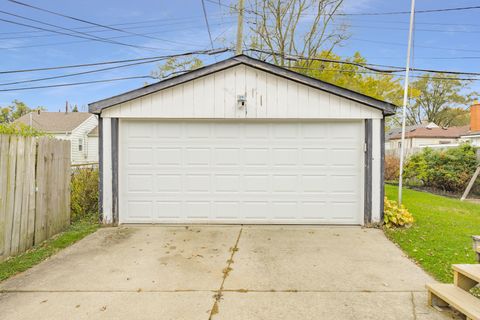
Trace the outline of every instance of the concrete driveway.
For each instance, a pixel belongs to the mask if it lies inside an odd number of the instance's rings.
[[[378,230],[355,227],[267,226],[136,226],[102,229],[37,266],[0,284],[0,313],[2,319],[185,319],[193,320],[222,319],[234,320],[244,319],[445,319],[445,315],[426,306],[425,283],[434,281],[411,261]]]

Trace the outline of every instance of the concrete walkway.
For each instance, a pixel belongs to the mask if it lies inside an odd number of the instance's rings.
[[[354,227],[260,226],[140,226],[102,229],[37,266],[0,284],[0,319],[186,319],[190,320],[227,319],[303,319],[447,319],[444,314],[426,306],[425,283],[434,281],[411,261],[378,230]]]

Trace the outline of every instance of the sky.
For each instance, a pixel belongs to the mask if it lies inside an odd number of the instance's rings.
[[[142,0],[130,1],[120,0],[44,1],[21,0],[23,2],[88,21],[111,26],[137,35],[129,34],[94,26],[78,21],[43,12],[4,0],[0,1],[0,71],[90,63],[176,54],[191,51],[212,49],[203,13],[201,0]],[[478,19],[480,9],[474,10],[416,14],[412,67],[473,72],[480,72],[480,23]],[[335,53],[343,57],[351,56],[358,50],[370,63],[405,67],[409,14],[392,15],[356,15],[336,17],[334,25],[347,24],[348,39],[334,49]],[[31,107],[44,106],[50,111],[64,110],[66,101],[71,105],[78,105],[81,111],[88,111],[86,104],[137,88],[155,80],[143,78],[74,86],[13,91],[0,91],[0,106],[6,106],[16,99],[24,102]],[[140,65],[71,77],[26,83],[12,84],[7,83],[29,80],[103,68],[110,66],[96,66],[78,69],[67,69],[7,74],[0,74],[0,89],[7,89],[150,75],[156,67],[156,63]],[[227,6],[237,2],[230,0],[206,0],[205,4],[214,47],[232,46],[236,36],[237,16]],[[393,12],[410,10],[410,0],[345,0],[341,12],[349,13]],[[416,0],[418,10],[472,6],[479,5],[478,0]],[[33,29],[24,25],[17,25],[5,20],[26,24],[65,33],[72,33],[57,27],[70,28],[99,37],[110,38],[116,43],[109,43]],[[200,56],[206,65],[233,55],[229,52],[215,56]],[[51,24],[50,26],[8,15],[13,14]],[[472,89],[480,92],[480,80],[472,83]]]

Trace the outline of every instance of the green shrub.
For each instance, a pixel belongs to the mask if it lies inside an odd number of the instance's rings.
[[[462,192],[465,188],[473,174],[477,166],[476,149],[469,144],[463,144],[458,147],[441,150],[433,150],[429,148],[425,148],[422,152],[412,155],[407,162],[404,174],[408,184],[417,185],[419,184],[423,186],[445,191],[454,192]]]
[[[99,197],[98,183],[99,173],[97,168],[93,167],[85,167],[81,168],[76,168],[72,174],[71,185],[71,218],[72,222],[84,219],[92,219],[93,221],[98,220],[98,195]]]
[[[0,123],[0,134],[18,135],[23,136],[40,136],[45,135],[47,134],[43,132],[34,128],[23,123]]]
[[[385,197],[384,202],[384,223],[386,228],[401,227],[409,227],[414,221],[413,217],[403,205],[399,206],[397,202],[393,200],[390,200]]]

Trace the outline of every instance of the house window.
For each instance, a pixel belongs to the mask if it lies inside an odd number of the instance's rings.
[[[79,152],[83,151],[83,139],[78,139],[78,151],[81,151]]]

